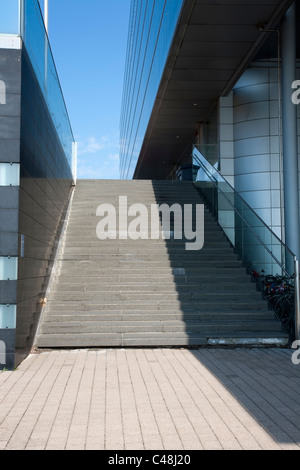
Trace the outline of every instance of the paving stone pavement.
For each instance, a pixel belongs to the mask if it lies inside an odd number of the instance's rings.
[[[198,350],[174,349],[112,349],[107,350],[45,351],[30,355],[15,372],[0,372],[0,450],[216,450],[281,450],[300,450],[300,367],[291,362],[293,351],[277,349],[202,349]]]

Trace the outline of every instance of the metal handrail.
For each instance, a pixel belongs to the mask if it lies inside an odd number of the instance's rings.
[[[213,166],[214,173],[217,174],[220,179],[226,183],[235,196],[239,198],[245,206],[257,219],[265,228],[278,242],[284,250],[292,256],[294,260],[294,290],[295,316],[294,320],[295,332],[295,339],[300,341],[300,272],[299,261],[293,253],[265,223],[247,203],[235,190],[221,174]],[[283,265],[255,231],[232,203],[223,190],[219,187],[219,182],[209,170],[193,151],[193,156],[196,162],[205,173],[209,180],[213,184],[226,200],[234,211],[246,225],[250,230],[251,232],[259,242],[267,251],[286,276],[291,279],[293,277],[287,271]],[[197,149],[204,161],[211,166],[209,162],[205,158]]]
[[[293,278],[286,270],[284,266],[277,258],[274,254],[258,235],[244,218],[226,195],[220,188],[217,180],[209,171],[201,160],[194,154],[194,157],[197,163],[203,169],[205,173],[218,190],[228,202],[234,211],[247,226],[259,242],[266,250],[271,256],[278,265],[283,272],[290,278]],[[238,196],[245,205],[255,216],[259,221],[265,227],[287,252],[289,252],[294,260],[295,256],[291,251],[265,223],[253,210],[246,202],[236,191],[223,177],[214,167],[214,172],[218,174],[230,188],[234,194]],[[200,155],[205,159],[202,154]]]

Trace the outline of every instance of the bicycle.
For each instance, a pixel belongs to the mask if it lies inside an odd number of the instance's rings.
[[[293,278],[289,278],[284,276],[274,275],[265,275],[264,270],[260,273],[253,270],[251,274],[252,280],[256,282],[258,290],[262,292],[263,299],[267,301],[269,308],[274,311],[275,314],[282,324],[284,328],[291,337],[295,334],[294,317],[295,306],[294,299],[294,289]]]
[[[277,316],[278,316],[287,332],[292,336],[293,336],[295,332],[294,319],[295,305],[294,292],[290,292],[281,295],[274,306],[274,310]]]

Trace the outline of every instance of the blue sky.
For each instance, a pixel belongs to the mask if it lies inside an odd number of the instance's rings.
[[[75,138],[78,143],[78,178],[113,179],[119,179],[119,126],[128,29],[130,0],[49,0],[49,37]],[[43,9],[43,0],[40,3]]]

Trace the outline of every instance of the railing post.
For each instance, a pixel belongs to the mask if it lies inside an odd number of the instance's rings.
[[[300,340],[300,280],[299,273],[300,275],[299,268],[299,262],[295,256],[294,260],[295,284],[295,332],[296,340]]]
[[[290,250],[294,253],[298,260],[300,260],[300,238],[299,227],[300,223],[299,216],[299,189],[298,172],[299,168],[298,157],[297,115],[297,107],[292,103],[290,90],[291,85],[295,79],[296,73],[297,56],[296,51],[297,38],[296,27],[296,1],[294,1],[287,12],[282,25],[282,116],[283,154],[284,190],[285,235],[286,235],[285,243]]]

